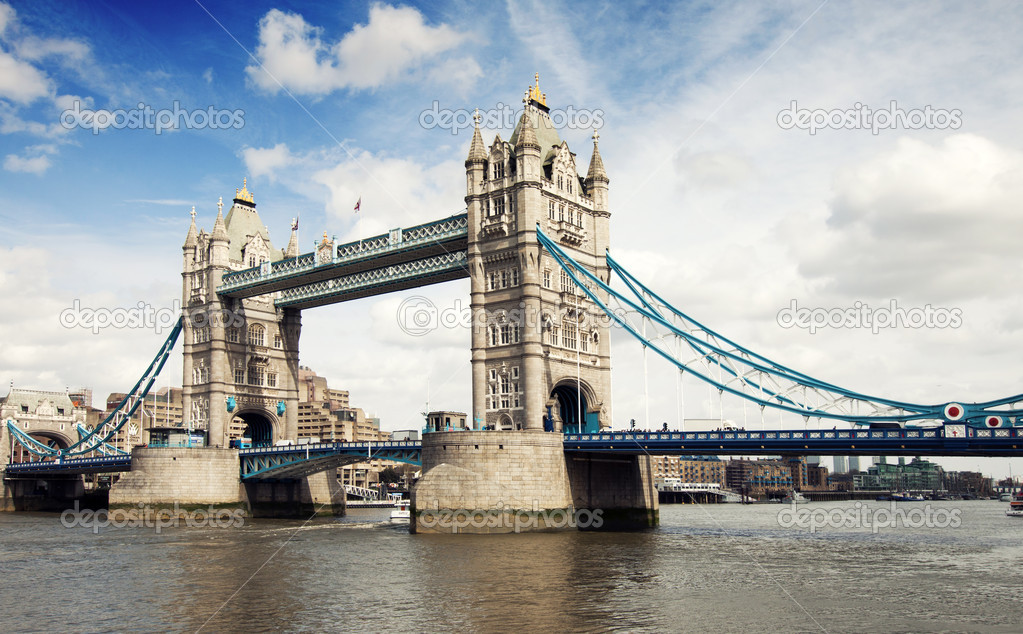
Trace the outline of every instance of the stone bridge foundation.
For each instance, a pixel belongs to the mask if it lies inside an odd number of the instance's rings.
[[[306,518],[315,513],[339,515],[344,513],[344,493],[331,470],[301,478],[272,481],[241,482],[239,450],[214,448],[138,448],[132,451],[132,469],[110,488],[109,505],[110,510],[147,506],[153,509],[179,509],[183,511],[199,508],[239,508],[253,517],[285,517]]]
[[[657,500],[648,459],[631,457],[608,459],[566,460],[561,433],[526,431],[467,431],[435,432],[424,435],[422,453],[422,476],[412,491],[412,513],[410,531],[414,533],[502,533],[565,530],[622,530],[652,527],[657,525]]]
[[[63,477],[5,479],[3,483],[3,498],[0,504],[0,511],[27,511],[60,512],[72,508],[76,501],[81,501],[85,496],[83,476],[68,475]]]

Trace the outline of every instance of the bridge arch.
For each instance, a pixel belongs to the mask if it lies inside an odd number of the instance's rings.
[[[273,445],[274,441],[285,437],[285,432],[282,421],[276,415],[259,408],[250,408],[238,411],[235,416],[235,420],[241,422],[244,426],[243,437],[250,438],[254,447]]]
[[[547,411],[545,415],[552,431],[562,431],[566,433],[594,433],[599,431],[599,411],[591,411],[598,402],[593,389],[585,380],[580,380],[574,377],[565,377],[555,383],[547,402]]]
[[[32,430],[28,433],[30,437],[54,449],[67,449],[74,441],[71,437],[61,432],[53,430]],[[28,462],[38,460],[18,442],[14,446],[10,461],[14,463]]]

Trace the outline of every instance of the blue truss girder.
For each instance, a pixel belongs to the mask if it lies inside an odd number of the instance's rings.
[[[241,479],[285,479],[302,477],[332,468],[377,459],[419,465],[422,444],[418,441],[381,441],[377,442],[343,442],[280,446],[240,450]]]
[[[275,301],[275,306],[303,309],[429,285],[468,277],[467,255],[464,249],[416,260],[402,262],[394,265],[321,281],[283,291]]]
[[[382,269],[408,262],[467,250],[468,226],[467,214],[459,214],[447,218],[358,241],[336,246],[334,259],[318,263],[315,252],[238,271],[225,273],[217,290],[218,295],[240,298],[250,297],[305,287],[323,281],[346,277],[376,269]]]

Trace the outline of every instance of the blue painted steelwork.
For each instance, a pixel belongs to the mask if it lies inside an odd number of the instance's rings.
[[[124,456],[129,455],[129,452],[121,449],[109,443],[103,442],[96,446],[94,449],[104,456]],[[75,428],[81,438],[90,431],[81,423],[76,423]]]
[[[604,432],[596,434],[565,434],[564,440],[565,453],[604,452],[634,455],[752,455],[777,454],[820,455],[884,455],[973,456],[1002,457],[1023,455],[1023,429],[1010,428],[996,429],[978,429],[959,423],[932,428],[825,430],[720,431],[708,432]]]
[[[925,423],[964,422],[974,427],[998,428],[1023,423],[1023,409],[1014,406],[1023,404],[1023,394],[980,403],[953,402],[929,405],[904,402],[865,395],[814,378],[786,367],[729,340],[678,310],[642,284],[607,253],[606,260],[609,269],[627,288],[629,294],[620,293],[569,256],[537,227],[537,238],[559,265],[588,298],[632,336],[677,367],[718,389],[765,407],[814,418],[846,421],[865,425],[881,421],[917,424]],[[683,350],[691,356],[683,359]]]
[[[8,422],[7,427],[10,433],[19,444],[35,456],[43,458],[62,456],[80,456],[94,451],[111,438],[128,422],[143,402],[158,377],[172,350],[183,327],[183,319],[180,317],[159,351],[140,379],[109,415],[92,430],[82,436],[74,443],[66,449],[58,449],[49,447],[18,428],[15,422]]]
[[[103,457],[79,458],[60,458],[46,461],[9,464],[4,467],[4,478],[35,477],[42,475],[68,475],[94,473],[127,472],[131,470],[131,456],[105,456]]]
[[[463,249],[415,260],[401,262],[385,267],[319,281],[281,291],[280,295],[275,301],[275,306],[303,309],[429,285],[446,281],[469,277],[466,251]]]
[[[224,274],[217,291],[219,295],[242,298],[283,291],[292,291],[289,301],[277,302],[278,306],[295,305],[295,298],[308,296],[309,292],[300,290],[320,282],[348,279],[350,283],[359,279],[356,275],[376,271],[375,279],[386,277],[386,269],[414,262],[428,261],[437,266],[445,255],[461,254],[463,262],[467,248],[468,232],[467,214],[463,214],[337,246],[334,257],[328,261],[318,262],[314,252],[296,257]],[[333,301],[345,301],[332,294]]]
[[[240,450],[241,479],[284,479],[301,477],[332,468],[377,459],[420,465],[421,441],[381,441],[377,442],[343,442],[265,447]]]

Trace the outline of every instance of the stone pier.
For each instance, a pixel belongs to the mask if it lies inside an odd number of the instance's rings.
[[[122,509],[144,505],[154,508],[177,508],[183,511],[201,507],[238,508],[255,517],[308,517],[313,514],[341,515],[344,511],[344,495],[331,471],[295,479],[267,481],[242,482],[239,477],[240,465],[238,450],[213,448],[137,448],[132,451],[132,471],[125,474],[110,488],[109,509]]]
[[[423,475],[412,491],[412,518],[409,531],[416,533],[502,533],[565,530],[620,530],[652,527],[657,525],[657,501],[648,460],[633,458],[566,460],[561,433],[524,430],[520,431],[461,431],[428,433],[424,436],[422,454]]]

